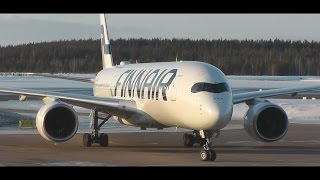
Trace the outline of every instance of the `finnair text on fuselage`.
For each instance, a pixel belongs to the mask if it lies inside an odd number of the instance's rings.
[[[175,78],[177,73],[177,69],[153,69],[149,70],[143,69],[138,70],[128,70],[121,74],[118,79],[115,85],[114,92],[114,96],[134,98],[154,100],[159,100],[159,92],[162,88],[162,95],[163,101],[167,101],[167,90]],[[121,89],[120,93],[117,94],[117,91],[120,87]],[[147,87],[147,96],[145,96],[145,90]]]

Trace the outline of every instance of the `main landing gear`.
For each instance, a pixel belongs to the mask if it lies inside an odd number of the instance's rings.
[[[91,126],[92,132],[91,134],[85,133],[83,136],[83,145],[90,148],[93,143],[98,143],[103,147],[108,147],[108,135],[104,133],[99,133],[100,127],[110,119],[111,115],[106,116],[108,117],[102,118],[98,116],[98,111],[94,110],[92,110],[91,115]],[[99,124],[98,125],[98,121],[99,119],[103,121]]]
[[[202,161],[214,161],[216,158],[216,153],[213,149],[209,148],[211,147],[210,138],[213,137],[217,137],[220,135],[220,131],[219,130],[215,130],[207,131],[202,130],[200,131],[193,131],[193,134],[184,134],[183,136],[184,146],[188,147],[192,147],[194,145],[192,144],[199,143],[202,147],[203,145],[204,150],[200,151],[200,157]]]

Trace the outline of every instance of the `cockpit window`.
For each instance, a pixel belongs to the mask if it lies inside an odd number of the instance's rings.
[[[228,84],[224,83],[213,84],[209,83],[199,82],[201,83],[196,83],[196,84],[192,86],[191,91],[193,93],[195,93],[203,91],[215,93],[219,93],[223,92],[230,91],[230,88]]]

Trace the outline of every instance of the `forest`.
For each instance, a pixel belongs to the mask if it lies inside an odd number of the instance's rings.
[[[227,75],[266,75],[273,76],[296,75],[303,76],[310,75],[319,76],[320,72],[320,43],[315,41],[294,41],[274,39],[275,40],[224,40],[220,39],[214,40],[166,39],[121,39],[111,40],[114,63],[118,64],[122,61],[129,61],[133,63],[161,62],[166,61],[176,61],[176,59],[186,61],[199,61],[209,63],[221,69]],[[78,40],[65,40],[49,42],[32,43],[17,45],[0,46],[0,72],[24,72],[47,73],[95,73],[101,70],[102,65],[101,60],[101,55],[100,40],[88,39],[82,39]]]

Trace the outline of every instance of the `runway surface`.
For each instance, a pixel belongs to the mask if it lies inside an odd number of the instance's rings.
[[[287,134],[282,140],[272,143],[264,143],[256,141],[248,136],[244,129],[224,130],[218,139],[213,138],[217,155],[216,161],[212,162],[204,162],[200,160],[199,152],[202,148],[197,145],[191,148],[182,147],[182,132],[145,132],[119,133],[109,133],[109,140],[110,142],[109,147],[101,147],[96,144],[92,147],[83,147],[82,142],[82,134],[78,134],[72,139],[65,143],[55,145],[46,141],[38,135],[0,135],[0,165],[3,166],[320,166],[320,125],[290,124],[289,130]]]

